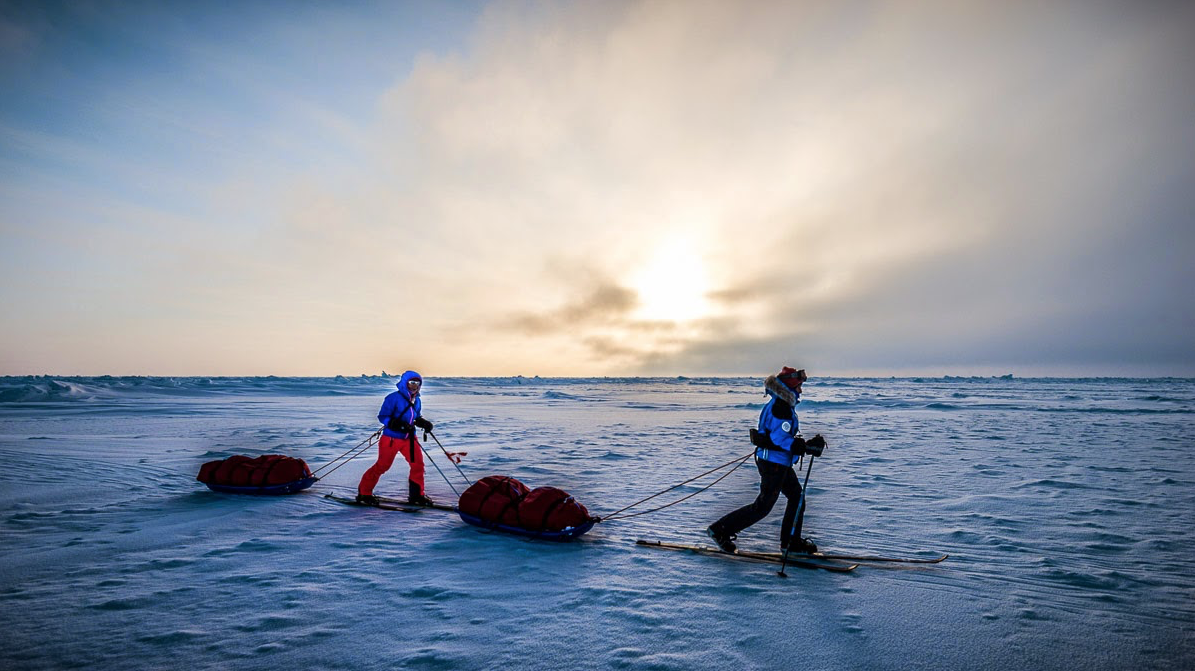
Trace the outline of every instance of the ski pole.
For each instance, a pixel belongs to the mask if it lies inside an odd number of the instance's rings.
[[[474,484],[464,473],[457,462],[453,457],[453,455],[446,450],[440,442],[433,432],[425,432],[425,436],[430,435],[437,444],[448,459],[456,468],[464,480],[471,486]]]
[[[781,577],[788,577],[784,570],[786,565],[788,556],[794,539],[799,539],[803,520],[803,512],[809,479],[814,459],[810,454],[810,461],[807,467],[807,471],[805,481],[802,488],[797,510],[788,544],[785,549],[781,568],[778,574]]]
[[[427,456],[428,460],[436,469],[452,490],[459,500],[460,494],[455,488],[455,487],[431,457],[430,452],[420,444],[420,447]]]

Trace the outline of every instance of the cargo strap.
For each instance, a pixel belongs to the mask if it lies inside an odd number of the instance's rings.
[[[507,503],[498,513],[493,521],[501,525],[504,516],[509,509],[521,502],[526,495],[526,492],[516,497],[511,497]],[[480,513],[488,499],[498,491],[499,487],[495,486],[489,489],[482,498],[477,507],[477,511]],[[500,482],[506,484],[513,479],[507,476],[502,476]]]
[[[570,495],[562,497],[553,502],[546,508],[537,531],[542,531],[546,530],[548,520],[552,512],[565,503],[574,501],[574,498]]]
[[[259,482],[254,484],[254,486],[261,486],[268,482],[269,476],[272,471],[282,460],[276,459],[270,462],[267,468],[265,468]]]

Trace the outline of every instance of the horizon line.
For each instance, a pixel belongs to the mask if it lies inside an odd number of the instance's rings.
[[[289,375],[266,374],[226,375],[122,374],[0,374],[0,380],[27,378],[62,379],[143,378],[152,379],[319,379],[359,379],[363,378],[396,379],[402,375],[383,372],[376,374]],[[1059,380],[1195,380],[1195,376],[1179,375],[1120,375],[1102,376],[1080,375],[1018,375],[1008,373],[1003,375],[917,374],[838,375],[813,375],[810,379],[833,379],[838,380],[861,379],[916,379],[920,378],[945,379]],[[432,375],[423,375],[428,380],[476,379],[487,380],[510,379],[570,380],[575,379],[637,380],[646,379],[670,380],[687,379],[753,379],[761,376],[756,373],[742,374],[686,374],[664,375]]]

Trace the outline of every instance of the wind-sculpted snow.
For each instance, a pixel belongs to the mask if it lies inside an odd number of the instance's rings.
[[[824,433],[830,445],[812,467],[805,532],[825,549],[923,556],[948,551],[952,558],[935,566],[863,567],[848,576],[791,569],[786,581],[771,566],[640,548],[637,537],[703,544],[705,525],[753,498],[759,481],[750,459],[710,490],[700,490],[727,469],[676,489],[629,512],[692,498],[650,514],[602,523],[573,543],[536,542],[478,530],[443,512],[404,513],[349,507],[322,498],[324,492],[350,493],[375,454],[369,450],[301,495],[254,497],[215,494],[193,479],[203,462],[235,455],[289,454],[317,468],[363,444],[376,429],[377,406],[398,378],[380,375],[331,378],[0,377],[0,669],[117,668],[262,669],[904,669],[1185,669],[1195,667],[1195,535],[1189,520],[1195,508],[1195,382],[1188,380],[1028,380],[1003,378],[811,379],[799,407],[804,433]],[[765,398],[758,379],[682,378],[589,379],[427,378],[423,408],[447,450],[469,452],[460,466],[468,477],[511,474],[531,486],[561,486],[600,516],[750,453],[747,435]],[[429,437],[425,445],[450,482],[428,465],[429,494],[449,503],[467,485]],[[781,502],[770,516],[738,537],[747,550],[776,551]],[[406,468],[401,462],[382,478],[378,493],[405,496]]]

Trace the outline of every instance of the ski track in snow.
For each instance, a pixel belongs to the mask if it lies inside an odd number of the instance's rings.
[[[157,669],[185,660],[189,668],[424,669],[743,669],[1195,668],[1195,532],[1194,382],[1189,380],[813,379],[799,408],[804,432],[826,434],[830,445],[813,466],[805,531],[827,551],[902,554],[946,552],[952,557],[939,565],[863,566],[848,575],[793,569],[784,581],[767,565],[637,547],[637,537],[705,544],[704,526],[755,496],[758,478],[750,460],[711,490],[656,513],[603,523],[573,543],[552,543],[484,532],[443,511],[401,513],[350,507],[322,498],[327,491],[349,493],[375,456],[372,450],[303,493],[278,498],[214,494],[193,479],[202,462],[238,454],[288,453],[317,468],[368,437],[391,378],[28,378],[0,378],[0,667],[15,669],[103,668]],[[600,516],[751,451],[746,436],[764,399],[761,382],[747,379],[475,379],[427,380],[423,405],[446,449],[469,452],[461,466],[470,477],[511,474],[531,486],[558,485]],[[744,549],[775,552],[783,498],[768,518],[739,536]],[[380,482],[379,493],[403,497],[406,471],[401,461]],[[426,482],[433,498],[452,502],[451,488],[429,463]],[[466,485],[430,439],[425,446],[459,492]],[[652,508],[697,491],[721,472],[648,502]]]

